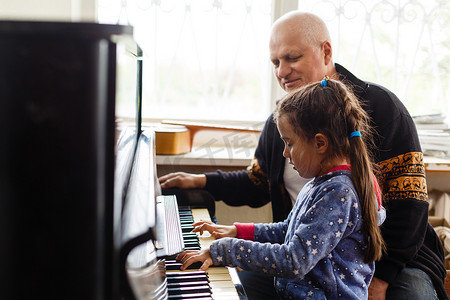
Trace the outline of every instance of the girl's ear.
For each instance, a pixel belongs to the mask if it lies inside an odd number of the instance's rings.
[[[315,148],[318,154],[325,154],[327,151],[329,146],[329,142],[327,137],[321,133],[317,133],[314,138],[314,142]]]

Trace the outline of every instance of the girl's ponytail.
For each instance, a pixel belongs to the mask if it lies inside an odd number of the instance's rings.
[[[378,209],[378,204],[376,192],[376,179],[373,172],[372,163],[371,163],[366,144],[360,136],[350,137],[350,157],[352,180],[359,197],[363,220],[363,229],[368,241],[368,249],[366,253],[364,261],[367,263],[372,261],[381,259],[385,247],[381,232],[377,223],[377,214],[375,213]]]

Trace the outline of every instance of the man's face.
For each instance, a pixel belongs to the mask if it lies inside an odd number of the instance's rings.
[[[272,36],[270,42],[270,56],[274,69],[274,74],[279,84],[285,91],[290,92],[308,83],[322,80],[327,71],[325,61],[325,54],[322,45],[318,44],[311,45],[307,43],[302,34],[284,26],[280,26],[272,32]]]

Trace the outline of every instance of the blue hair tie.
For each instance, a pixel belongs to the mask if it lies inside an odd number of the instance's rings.
[[[355,131],[350,134],[350,139],[352,139],[354,137],[361,137],[361,135],[360,131]]]
[[[329,80],[329,77],[326,75],[321,82],[321,86],[323,87],[327,86],[327,80]]]

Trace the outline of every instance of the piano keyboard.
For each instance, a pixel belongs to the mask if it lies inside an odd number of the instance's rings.
[[[168,281],[169,299],[210,299],[221,300],[248,299],[240,282],[235,268],[210,266],[205,272],[197,270],[201,264],[196,264],[183,272],[179,270],[180,264],[173,260],[166,260],[166,274]],[[204,232],[201,236],[196,233],[191,233],[193,223],[201,220],[211,220],[207,209],[191,209],[188,207],[179,207],[180,219],[183,234],[183,238],[185,245],[185,249],[198,250],[208,248],[215,239],[208,232]],[[209,286],[209,292],[205,289]]]

